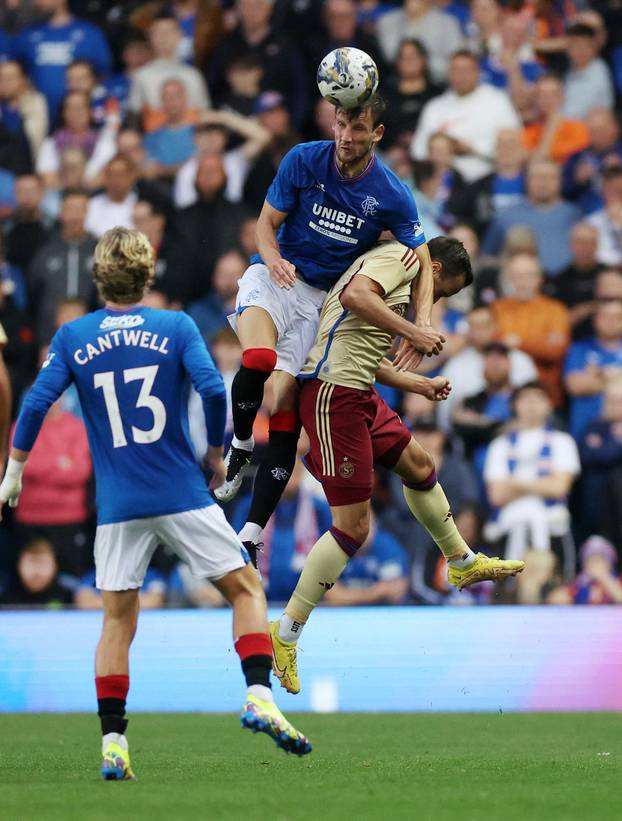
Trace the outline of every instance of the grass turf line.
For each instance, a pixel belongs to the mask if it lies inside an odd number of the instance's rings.
[[[7,821],[102,821],[117,817],[148,820],[245,819],[249,821],[328,821],[334,819],[444,821],[569,821],[621,819],[622,716],[615,714],[536,715],[388,714],[298,715],[293,720],[314,742],[314,752],[303,760],[283,754],[267,737],[241,730],[236,716],[192,714],[133,714],[128,731],[133,765],[139,779],[136,783],[101,782],[97,717],[78,715],[0,715],[0,818]]]

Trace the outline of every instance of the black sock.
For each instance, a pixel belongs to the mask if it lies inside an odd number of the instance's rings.
[[[260,685],[271,688],[270,675],[272,667],[272,660],[271,656],[263,655],[254,655],[244,659],[241,663],[247,686]]]
[[[264,385],[270,375],[270,372],[249,368],[242,365],[233,380],[231,391],[234,434],[238,439],[245,440],[251,438],[254,421],[263,401]]]
[[[255,523],[264,528],[278,503],[294,468],[299,432],[271,431],[269,435],[269,444],[264,457],[260,464],[256,475],[253,492],[253,497],[247,521]]]
[[[125,699],[113,698],[103,698],[98,700],[98,713],[101,722],[102,736],[113,732],[115,733],[124,734],[128,724],[128,720],[124,718],[126,703]]]

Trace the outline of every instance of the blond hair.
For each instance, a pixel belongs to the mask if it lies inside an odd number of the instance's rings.
[[[155,264],[153,248],[145,235],[141,232],[118,226],[105,232],[96,246],[93,262],[93,279],[101,296],[108,301],[127,304],[142,300],[145,290],[153,284]]]

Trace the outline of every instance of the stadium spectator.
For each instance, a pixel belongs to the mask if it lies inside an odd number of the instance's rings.
[[[541,265],[547,274],[556,275],[570,264],[569,238],[572,227],[582,217],[578,207],[561,200],[561,173],[559,167],[550,160],[532,159],[528,166],[527,173],[527,196],[522,202],[504,209],[492,222],[485,236],[482,247],[483,253],[495,255],[499,253],[509,230],[513,226],[524,226],[529,228],[536,237]]]
[[[226,72],[227,89],[220,99],[220,110],[230,110],[243,116],[252,116],[254,103],[261,92],[264,72],[261,59],[258,55],[250,54],[234,59],[228,66]]]
[[[597,306],[593,321],[595,334],[591,339],[574,342],[569,349],[564,368],[566,389],[570,397],[569,429],[576,440],[580,441],[589,423],[598,417],[602,408],[603,392],[609,380],[617,379],[622,372],[622,301],[615,300],[601,303]]]
[[[131,128],[124,128],[118,133],[117,144],[118,154],[123,156],[132,164],[136,177],[134,190],[139,199],[149,200],[168,213],[172,208],[170,193],[170,184],[166,181],[157,180],[152,177],[154,169],[148,161],[142,132]]]
[[[43,190],[40,180],[36,175],[27,174],[16,178],[15,191],[16,206],[9,221],[5,221],[4,228],[6,240],[6,258],[8,262],[18,267],[25,275],[32,259],[46,239],[49,225],[42,216],[41,205]]]
[[[480,63],[483,81],[502,89],[506,89],[513,99],[519,99],[521,94],[529,93],[534,83],[542,73],[542,65],[538,62],[532,46],[530,21],[526,15],[508,13],[501,17],[498,26],[488,39],[486,51]]]
[[[16,408],[24,390],[30,385],[36,365],[36,346],[31,315],[23,307],[22,303],[16,299],[18,289],[22,288],[21,281],[23,277],[18,277],[19,271],[4,260],[4,241],[0,234],[0,274],[2,278],[0,289],[0,360],[0,409],[7,403],[5,376],[7,371],[11,388],[12,398],[11,414]],[[0,424],[0,461],[2,458],[2,433]],[[13,275],[17,281],[15,289],[11,289]],[[0,421],[3,412],[0,410]]]
[[[483,57],[494,50],[498,50],[498,45],[501,41],[502,6],[495,0],[472,0],[470,7],[470,19],[467,31],[467,48],[479,57]]]
[[[613,165],[604,169],[602,175],[602,195],[604,202],[603,207],[588,216],[586,220],[598,230],[598,241],[597,258],[600,263],[610,266],[617,266],[622,265],[622,165]]]
[[[47,104],[44,96],[30,86],[22,66],[18,61],[8,59],[0,63],[0,112],[5,126],[12,122],[17,123],[21,126],[29,142],[32,157],[36,158],[39,149],[48,131],[48,121]]]
[[[103,192],[92,197],[89,202],[85,229],[95,237],[100,237],[108,230],[116,226],[134,228],[133,217],[133,210],[139,197],[134,190],[136,179],[136,171],[132,162],[126,155],[118,154],[109,161],[104,170],[103,181],[104,188]]]
[[[206,155],[199,159],[196,180],[198,199],[196,203],[178,212],[175,219],[174,227],[177,238],[176,246],[179,253],[179,269],[187,272],[188,279],[192,284],[191,291],[188,295],[188,300],[192,301],[206,293],[210,288],[215,261],[226,251],[236,247],[241,223],[245,215],[243,206],[228,202],[223,195],[226,188],[226,177],[222,158],[217,155]]]
[[[228,91],[227,74],[230,67],[241,58],[253,56],[258,60],[262,70],[261,88],[275,90],[283,95],[295,127],[301,127],[307,113],[307,79],[300,53],[286,33],[281,33],[271,23],[273,0],[236,0],[235,7],[239,24],[217,44],[210,56],[207,71],[211,90],[217,107],[221,106]]]
[[[503,540],[505,557],[522,557],[527,550],[560,552],[566,573],[574,561],[565,538],[569,532],[570,522],[567,500],[573,481],[580,471],[578,450],[570,434],[551,429],[549,422],[553,406],[543,383],[526,383],[515,391],[512,403],[513,409],[514,429],[493,441],[488,450],[484,472],[489,500],[495,511],[493,518],[487,525],[485,534],[488,539]]]
[[[243,200],[258,213],[263,203],[266,192],[274,176],[283,157],[300,139],[298,134],[293,130],[291,117],[282,95],[274,91],[265,91],[257,100],[254,107],[254,113],[257,117],[259,124],[270,133],[270,140],[267,146],[256,158],[249,170],[243,191]]]
[[[167,583],[167,605],[174,607],[185,607],[208,608],[224,607],[227,603],[223,596],[208,579],[199,579],[193,576],[188,565],[180,562],[175,567],[170,574]]]
[[[563,185],[564,197],[573,201],[587,214],[599,210],[603,204],[601,188],[602,184],[602,174],[605,169],[612,166],[622,166],[622,143],[618,121],[614,112],[606,108],[596,107],[591,110],[585,120],[590,140],[586,148],[570,157],[564,167],[564,178]]]
[[[442,217],[441,210],[435,201],[435,197],[439,187],[439,176],[431,160],[417,160],[409,163],[405,173],[412,171],[412,178],[415,185],[409,184],[408,178],[402,178],[407,187],[411,188],[416,199],[419,219],[426,237],[431,238],[441,235],[443,231],[439,222]],[[395,147],[391,150],[395,153],[399,148]],[[396,165],[392,170],[396,170]]]
[[[45,21],[37,23],[19,32],[14,39],[12,48],[13,56],[24,65],[35,88],[45,96],[47,102],[50,122],[54,122],[66,91],[65,69],[77,58],[86,58],[91,62],[99,76],[106,77],[112,68],[112,57],[108,43],[102,31],[91,23],[77,19],[70,13],[67,0],[37,0],[37,7],[45,16]]]
[[[137,71],[149,62],[152,55],[150,44],[147,38],[143,32],[135,29],[130,29],[123,37],[120,52],[120,57],[122,69],[105,80],[105,87],[108,98],[107,106],[111,111],[114,104],[117,114],[123,122],[127,113],[127,104],[134,76]]]
[[[600,536],[594,534],[582,546],[580,552],[581,567],[578,575],[572,584],[552,590],[549,595],[547,601],[552,604],[586,604],[590,605],[617,604],[622,603],[622,580],[617,571],[616,566],[619,558],[612,543]]]
[[[503,270],[503,279],[508,296],[493,302],[492,309],[500,338],[510,347],[518,347],[532,357],[537,368],[539,379],[544,383],[555,406],[560,407],[563,402],[561,375],[562,364],[570,339],[570,318],[567,308],[560,302],[545,296],[541,293],[543,281],[542,272],[536,258],[528,254],[517,254],[508,261]]]
[[[82,151],[76,148],[68,148],[61,154],[58,172],[58,187],[47,188],[41,200],[41,210],[45,219],[54,223],[58,218],[62,202],[62,194],[65,189],[74,188],[87,190],[86,175],[86,159]]]
[[[91,564],[92,540],[88,494],[88,483],[92,472],[89,447],[83,422],[64,410],[59,401],[51,407],[44,421],[39,439],[33,449],[23,476],[23,487],[19,505],[14,514],[14,525],[18,538],[23,542],[36,538],[43,538],[53,545],[60,570],[78,576],[84,573]],[[46,361],[44,348],[42,358]]]
[[[600,49],[598,33],[590,26],[583,23],[576,23],[567,28],[567,56],[571,67],[564,78],[565,96],[564,113],[567,118],[583,120],[595,105],[613,108],[615,102],[613,85],[609,68],[599,54]]]
[[[96,181],[105,164],[116,154],[115,133],[109,128],[103,128],[99,131],[92,126],[91,111],[88,94],[81,91],[69,91],[61,103],[60,116],[61,126],[43,141],[37,158],[36,169],[46,188],[57,188],[59,184],[59,171],[62,154],[69,149],[78,149],[83,153],[87,161],[85,172],[87,181]]]
[[[246,257],[251,257],[258,252],[256,241],[256,234],[257,216],[248,216],[243,219],[240,228],[239,235],[237,244]]]
[[[88,305],[93,304],[95,295],[91,272],[91,264],[96,242],[86,229],[88,194],[78,189],[68,189],[63,192],[59,221],[59,228],[38,251],[29,268],[28,278],[31,291],[38,338],[41,343],[48,343],[55,329],[54,320],[57,305],[69,298],[80,298]]]
[[[405,603],[409,587],[408,564],[406,551],[395,537],[379,525],[373,513],[370,522],[369,534],[353,558],[349,561],[339,579],[328,592],[325,598],[326,604],[334,606],[397,605]]]
[[[573,339],[585,335],[585,324],[594,312],[593,298],[597,276],[605,267],[597,261],[598,233],[594,226],[586,222],[579,222],[573,228],[570,235],[570,249],[572,256],[570,265],[556,276],[547,278],[543,289],[547,295],[564,303],[570,312]]]
[[[211,110],[204,114],[199,124],[194,127],[194,153],[181,167],[176,176],[174,186],[174,202],[176,208],[183,208],[193,204],[197,198],[195,182],[199,156],[216,153],[222,156],[227,178],[226,199],[232,202],[241,202],[244,183],[251,164],[267,146],[270,140],[270,132],[253,118],[243,117],[235,112]],[[242,141],[237,147],[227,150],[227,145],[231,137]],[[334,106],[328,104],[331,109],[334,121]]]
[[[100,84],[95,70],[91,62],[86,59],[79,59],[73,61],[68,67],[66,73],[66,82],[68,91],[77,91],[87,94],[90,102],[91,121],[95,127],[100,128],[107,124],[115,129],[120,120],[119,115],[119,108],[116,100],[108,98],[108,93],[104,85]]]
[[[464,41],[460,26],[454,17],[437,8],[430,0],[406,0],[402,9],[387,12],[378,20],[377,27],[378,39],[386,60],[391,63],[395,62],[401,41],[406,38],[414,38],[420,41],[427,50],[430,58],[430,72],[435,82],[443,82],[446,77],[451,56],[463,47]]]
[[[161,107],[161,87],[164,82],[174,79],[180,81],[186,88],[188,108],[187,118],[189,122],[197,122],[202,112],[210,107],[210,101],[203,77],[195,67],[179,62],[178,53],[182,35],[179,24],[174,15],[163,13],[152,22],[149,28],[149,37],[154,57],[134,72],[128,103],[128,110],[139,119],[146,131],[153,131],[164,124],[165,117]]]
[[[506,93],[480,82],[478,59],[469,52],[459,51],[452,56],[448,71],[449,90],[427,103],[423,108],[417,131],[411,144],[411,154],[414,159],[426,159],[429,136],[441,130],[454,139],[457,157],[454,165],[468,183],[479,179],[492,171],[492,163],[497,134],[505,128],[518,128],[520,124],[518,117]]]
[[[452,408],[451,419],[453,430],[463,440],[466,455],[474,461],[476,469],[482,472],[487,445],[497,436],[511,417],[511,399],[512,389],[510,379],[510,351],[504,343],[492,341],[483,350],[483,372],[484,386],[482,390],[470,394]]]
[[[495,163],[493,172],[452,193],[447,206],[449,211],[459,220],[469,220],[481,238],[490,223],[503,209],[520,203],[523,199],[525,191],[524,169],[526,157],[526,153],[521,140],[520,132],[516,129],[502,129],[497,135],[495,150]]]
[[[537,79],[535,86],[535,118],[524,125],[523,140],[526,148],[533,156],[546,159],[562,164],[571,156],[587,148],[590,141],[587,125],[578,119],[570,119],[563,114],[564,96],[564,87],[560,78],[552,74],[544,74]]]
[[[223,328],[228,326],[227,316],[235,311],[238,283],[247,267],[247,259],[238,251],[233,249],[226,252],[216,260],[210,290],[204,295],[189,306],[188,311],[197,324],[204,338],[209,342],[216,332]]]
[[[440,373],[448,378],[452,389],[448,399],[439,404],[437,411],[439,423],[444,430],[449,429],[452,410],[459,403],[468,396],[484,390],[484,352],[497,336],[497,328],[491,308],[487,305],[477,305],[469,313],[468,322],[467,346],[449,360]],[[510,369],[509,374],[510,384],[515,388],[537,378],[537,371],[532,358],[518,348],[509,349],[508,357]]]
[[[580,442],[580,452],[583,471],[580,487],[580,510],[574,524],[584,533],[602,532],[617,544],[622,545],[622,521],[620,517],[622,506],[622,380],[619,375],[607,381],[603,391],[603,406],[600,415],[589,423]]]
[[[184,301],[186,294],[191,290],[191,285],[185,272],[176,268],[175,263],[176,256],[174,239],[167,227],[167,217],[165,212],[158,204],[148,200],[139,199],[134,207],[133,214],[133,220],[135,227],[143,233],[149,240],[155,252],[155,279],[151,290],[160,292],[166,299],[166,308],[180,309]]]
[[[395,144],[409,146],[416,130],[424,105],[442,92],[442,86],[432,81],[428,63],[428,52],[420,41],[413,39],[403,39],[399,46],[395,62],[395,71],[389,75],[383,86],[382,92],[387,105],[386,113],[384,118],[385,132],[383,139],[383,147],[385,151]],[[326,135],[327,140],[333,138],[332,133]]]
[[[26,607],[46,607],[57,609],[72,602],[77,580],[66,574],[60,573],[53,546],[45,538],[36,538],[21,548],[17,556],[16,577],[0,600],[0,604],[4,605]]]
[[[180,168],[194,153],[193,126],[189,124],[187,97],[184,84],[175,78],[163,82],[161,89],[161,111],[164,119],[161,126],[145,135],[144,144],[147,154],[147,163],[151,166],[150,173],[151,177],[170,179],[176,175]]]

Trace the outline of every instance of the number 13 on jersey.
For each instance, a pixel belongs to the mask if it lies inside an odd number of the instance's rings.
[[[162,401],[151,393],[157,374],[159,365],[141,367],[125,369],[122,373],[124,384],[138,380],[143,381],[134,407],[139,408],[144,407],[149,409],[153,416],[153,426],[147,430],[131,425],[132,440],[138,444],[149,444],[158,441],[162,436],[166,423],[166,409]],[[96,373],[94,377],[94,387],[102,389],[112,435],[113,444],[115,448],[124,447],[128,444],[124,430],[123,421],[115,387],[115,375],[113,371]]]

